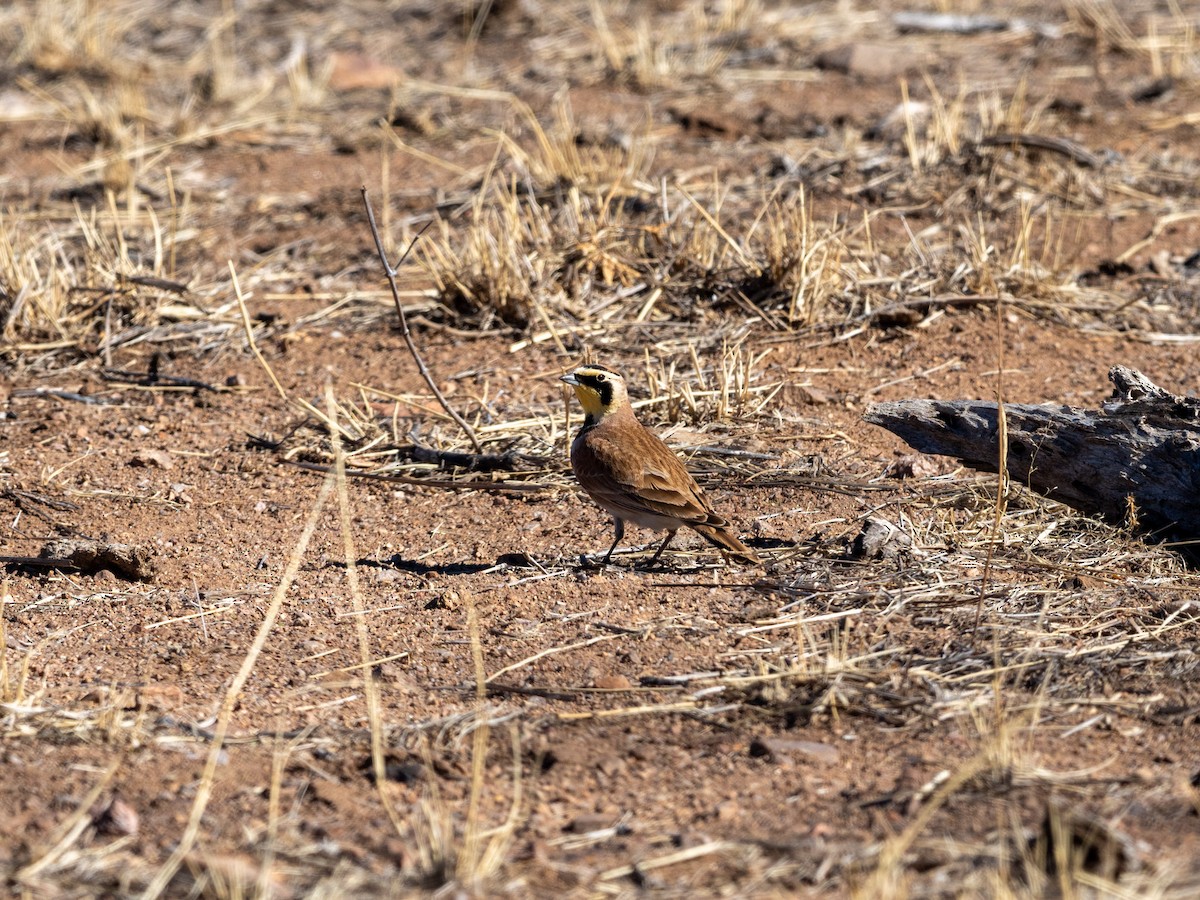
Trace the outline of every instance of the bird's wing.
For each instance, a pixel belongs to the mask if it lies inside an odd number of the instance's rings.
[[[615,440],[599,432],[588,436],[575,460],[577,475],[589,493],[612,508],[626,510],[632,515],[648,513],[687,522],[706,522],[719,523],[702,491],[675,454],[650,432],[641,431],[637,433],[624,432]]]

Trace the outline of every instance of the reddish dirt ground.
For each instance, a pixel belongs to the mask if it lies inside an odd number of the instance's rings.
[[[870,895],[970,896],[1032,890],[1036,837],[1047,815],[1091,816],[1119,841],[1124,890],[1182,896],[1200,880],[1194,602],[1197,580],[1169,553],[1030,497],[1010,503],[978,632],[974,630],[986,557],[976,523],[989,520],[996,482],[934,458],[911,479],[887,477],[906,446],[860,418],[868,403],[910,397],[995,398],[1001,359],[1005,402],[1098,406],[1108,394],[1107,368],[1124,362],[1179,394],[1193,390],[1200,373],[1191,337],[1195,273],[1175,276],[1171,302],[1133,303],[1200,245],[1200,218],[1138,207],[1112,182],[1103,202],[1072,214],[1063,270],[1093,274],[1132,306],[1116,317],[954,306],[909,324],[868,325],[847,337],[750,325],[744,352],[767,351],[755,378],[786,385],[755,420],[690,422],[671,439],[762,453],[751,477],[719,455],[695,457],[710,492],[768,564],[740,569],[689,537],[650,570],[623,556],[602,571],[578,563],[610,542],[610,522],[569,480],[562,373],[581,356],[545,341],[513,352],[522,330],[472,334],[465,323],[419,325],[416,338],[451,402],[499,424],[537,415],[558,423],[552,445],[530,427],[544,470],[521,483],[458,489],[352,478],[348,485],[355,568],[366,610],[355,611],[336,498],[328,501],[232,716],[194,848],[168,892],[337,896],[420,894],[456,881],[482,894]],[[150,550],[155,570],[146,580],[12,563],[3,577],[4,668],[0,670],[0,871],[14,896],[125,895],[142,890],[185,835],[224,696],[253,644],[324,480],[254,438],[283,439],[302,414],[281,398],[235,331],[215,346],[169,345],[160,370],[220,389],[121,386],[103,379],[100,354],[6,348],[0,399],[0,556],[31,556],[60,533]],[[383,307],[360,306],[303,323],[331,301],[304,295],[380,288],[356,189],[379,183],[380,147],[363,143],[380,97],[336,90],[323,113],[346,131],[323,139],[228,136],[186,151],[205,225],[186,254],[210,282],[234,259],[253,285],[263,351],[289,398],[357,400],[359,383],[409,399],[374,410],[451,434]],[[897,70],[817,68],[812,53],[840,42],[828,34],[761,69],[796,68],[805,78],[670,89],[615,83],[573,84],[569,95],[581,135],[645,129],[655,137],[655,175],[751,179],[778,159],[860,140],[898,103]],[[1152,74],[1137,56],[1098,53],[1076,28],[1056,42],[1006,32],[965,37],[903,35],[876,21],[861,34],[916,56],[948,97],[956,83],[1053,84],[1039,102],[1076,143],[1145,160],[1168,144],[1195,168],[1195,84],[1182,79],[1149,110],[1129,97]],[[5,203],[47,204],[61,177],[44,155],[83,164],[90,153],[34,121],[0,135],[10,172]],[[513,125],[508,116],[453,96],[429,102],[435,134],[411,133],[413,144],[472,173],[495,152],[483,129]],[[393,216],[417,215],[468,178],[391,149]],[[591,348],[644,393],[644,349],[679,339],[679,322],[649,320],[639,330],[596,337]],[[848,548],[869,514],[908,518],[924,556],[855,560]],[[902,253],[908,234],[936,225],[950,199],[914,176],[923,203],[875,225],[880,252]],[[363,622],[380,704],[390,817],[374,782],[357,622]],[[865,181],[813,179],[806,187],[829,221],[871,206]],[[505,58],[505,42],[527,25],[523,4],[505,3],[477,47],[481,67]],[[534,63],[505,81],[541,114],[561,83]],[[510,815],[494,868],[470,858],[472,828],[484,848]],[[112,367],[144,372],[152,351],[135,344],[114,353]],[[1025,516],[1049,529],[1048,544],[1022,538]],[[1019,226],[1014,214],[989,224],[999,244]],[[442,49],[427,21],[409,41]],[[431,49],[429,81],[452,66]],[[476,648],[489,689],[477,696]],[[1119,268],[1103,268],[1150,234]],[[354,49],[382,58],[377,38]]]
[[[792,724],[774,715],[697,716],[685,706],[694,689],[654,680],[741,668],[771,643],[730,634],[774,615],[779,604],[749,573],[713,567],[705,550],[654,571],[578,569],[572,558],[608,542],[608,526],[585,498],[566,488],[525,497],[354,483],[350,500],[373,655],[394,659],[376,668],[397,778],[392,801],[412,811],[435,779],[444,806],[460,814],[469,779],[469,738],[455,736],[475,707],[467,607],[477,609],[485,670],[490,674],[552,649],[501,680],[548,696],[497,693],[486,706],[496,725],[486,771],[485,821],[498,822],[513,792],[509,728],[517,729],[523,802],[507,873],[543,890],[577,887],[623,865],[715,841],[739,842],[743,849],[647,874],[652,882],[678,887],[761,882],[782,858],[790,871],[767,886],[788,890],[809,883],[822,863],[905,827],[913,792],[970,758],[994,736],[970,715],[877,721],[860,715],[825,715]],[[247,386],[233,394],[125,391],[118,406],[87,406],[44,398],[12,399],[5,428],[12,487],[77,504],[48,514],[83,535],[154,547],[159,568],[150,586],[123,582],[110,574],[16,574],[8,580],[7,650],[33,702],[54,722],[8,740],[0,800],[17,835],[11,863],[46,839],[117,754],[123,760],[110,786],[142,819],[137,840],[125,848],[150,864],[165,857],[186,819],[207,744],[193,729],[208,726],[249,645],[318,490],[319,479],[247,447],[246,432],[281,431],[290,417],[250,360],[228,359],[189,366],[189,376],[219,383],[239,373]],[[381,876],[412,863],[413,847],[396,835],[371,789],[357,650],[335,510],[328,509],[238,707],[203,832],[207,852],[253,855],[265,832],[273,762],[282,766],[280,789],[291,853],[332,855]],[[1193,724],[1160,724],[1085,701],[1030,734],[1025,764],[1056,773],[1096,772],[1068,790],[1089,800],[1149,846],[1193,847],[1200,832],[1184,785],[1200,765]],[[811,382],[841,401],[805,411],[811,432],[837,436],[838,474],[879,474],[904,448],[859,420],[863,387],[939,364],[943,339],[978,373],[996,350],[991,322],[973,313],[923,334],[811,353],[783,349],[780,361],[828,371]],[[1184,353],[1022,321],[1009,331],[1010,399],[1036,402],[1076,394],[1081,405],[1101,399],[1104,364],[1121,358],[1154,373],[1192,374]],[[844,541],[874,499],[820,491],[721,485],[713,492],[759,545],[803,548],[785,571],[817,578],[844,557]],[[860,618],[844,639],[865,649],[886,634],[892,647],[921,657],[966,642],[975,603],[966,596],[959,608]],[[385,338],[313,342],[287,356],[288,391],[312,390],[332,369],[345,384],[372,367],[405,360],[401,341]],[[986,844],[1015,797],[1034,825],[1049,786],[1032,781],[955,797],[929,828]],[[487,362],[493,381],[551,399],[554,357],[507,356],[504,346],[479,340],[452,345],[427,336],[430,364],[439,371],[465,356]],[[990,383],[963,365],[875,395],[987,396]],[[1108,686],[1108,696],[1191,693],[1164,672],[1162,683]],[[74,740],[67,712],[101,710],[110,722]],[[523,554],[566,573],[542,581],[504,562]],[[14,521],[14,546],[25,546],[47,526],[27,515]],[[169,469],[132,464],[147,449],[166,450]],[[1084,734],[1058,735],[1099,713],[1105,721]],[[617,832],[573,845],[564,837],[615,827]],[[59,383],[92,392],[98,385],[86,374]],[[768,431],[755,436],[769,446],[794,440]],[[1018,707],[1034,695],[1015,689],[1006,702]],[[411,374],[392,387],[420,390]],[[1166,587],[1158,602],[1187,594]]]

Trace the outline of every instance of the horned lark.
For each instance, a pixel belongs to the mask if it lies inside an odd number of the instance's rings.
[[[729,530],[728,523],[714,512],[706,496],[672,450],[638,421],[630,405],[623,376],[599,364],[584,364],[560,379],[573,387],[587,417],[571,447],[572,469],[585,492],[614,518],[615,540],[600,564],[606,564],[624,535],[625,522],[668,533],[648,563],[654,564],[681,526],[688,526],[716,546],[750,563],[759,563],[758,557]]]

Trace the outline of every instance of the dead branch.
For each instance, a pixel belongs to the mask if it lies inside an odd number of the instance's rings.
[[[148,388],[171,387],[181,387],[212,392],[219,392],[220,388],[206,382],[189,378],[166,375],[159,371],[161,355],[155,352],[151,357],[145,372],[106,367],[101,370],[101,378],[106,381]]]
[[[400,322],[402,336],[414,360],[421,375],[439,403],[447,413],[459,426],[471,442],[476,452],[482,454],[482,446],[473,429],[457,411],[453,409],[436,384],[425,364],[414,342],[402,304],[396,279],[397,267],[393,267],[388,258],[377,224],[367,189],[363,185],[361,193],[378,256],[383,266],[391,291]],[[403,253],[397,266],[403,263],[417,241],[432,222],[432,219],[413,239]]]
[[[560,489],[559,486],[529,481],[508,480],[504,481],[486,481],[479,479],[452,480],[410,476],[352,469],[346,469],[347,478],[356,478],[401,484],[408,484],[436,489],[493,492],[527,493]],[[284,460],[290,465],[312,472],[325,473],[332,471],[333,466],[300,461]]]
[[[1066,505],[1158,539],[1184,543],[1200,541],[1200,400],[1172,395],[1135,370],[1115,365],[1108,374],[1116,389],[1102,409],[1094,411],[1054,405],[1007,405],[1007,472],[1011,479]],[[892,431],[920,452],[951,456],[969,467],[988,472],[998,471],[998,418],[996,402],[917,399],[873,404],[863,416],[866,421]]]
[[[416,444],[395,447],[398,459],[437,465],[440,469],[458,469],[469,472],[511,472],[532,469],[543,470],[551,466],[557,461],[547,457],[513,452],[508,452],[501,454],[479,454],[456,451],[440,450]]]
[[[15,389],[10,396],[16,398],[47,397],[90,405],[115,405],[121,403],[121,399],[91,395],[87,395],[74,392],[44,387]]]
[[[1105,161],[1103,157],[1068,139],[1054,136],[1003,132],[981,138],[976,142],[976,146],[987,147],[1021,146],[1060,154],[1083,166],[1091,168],[1101,168]]]
[[[121,543],[83,539],[59,539],[51,541],[42,547],[38,557],[0,556],[0,564],[61,569],[73,569],[90,574],[106,569],[127,580],[150,581],[157,570],[153,552],[147,548]]]

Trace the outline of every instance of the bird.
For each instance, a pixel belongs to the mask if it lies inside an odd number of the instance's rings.
[[[691,528],[712,544],[746,562],[756,565],[761,560],[731,531],[729,523],[714,511],[707,497],[675,453],[638,420],[629,401],[625,379],[615,370],[593,363],[585,363],[559,379],[571,386],[585,413],[585,422],[572,442],[570,455],[573,472],[582,489],[614,519],[615,539],[599,565],[606,565],[623,537],[626,523],[668,533],[647,564],[654,565],[682,525]]]

